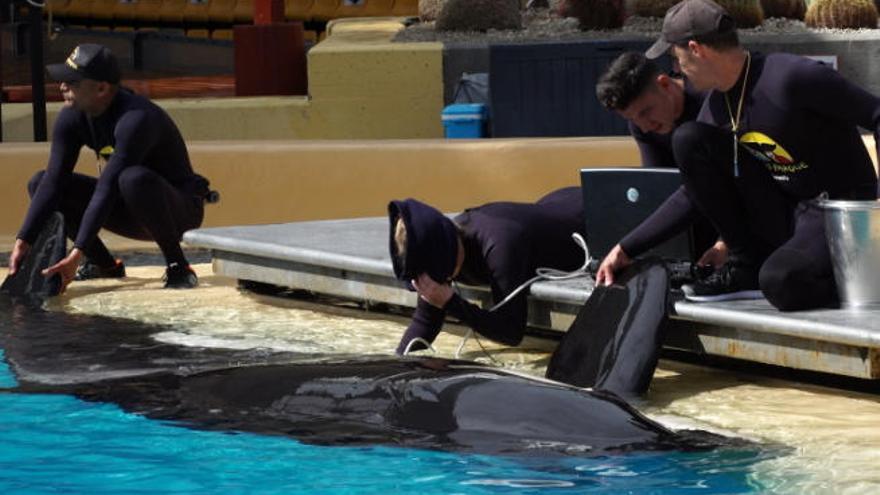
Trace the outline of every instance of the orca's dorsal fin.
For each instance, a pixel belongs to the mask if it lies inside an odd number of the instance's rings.
[[[66,241],[63,215],[58,212],[53,212],[46,222],[36,240],[31,246],[24,261],[15,274],[6,278],[0,287],[0,291],[13,298],[37,297],[43,298],[60,294],[61,284],[60,274],[48,278],[42,275],[41,271],[63,259],[66,253]]]

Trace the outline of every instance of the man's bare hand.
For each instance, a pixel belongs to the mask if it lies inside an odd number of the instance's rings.
[[[632,259],[623,250],[619,243],[617,244],[602,261],[596,275],[596,286],[613,284],[615,274],[621,270],[632,264]]]
[[[20,267],[30,249],[30,244],[21,239],[16,239],[13,249],[10,255],[9,261],[8,272],[10,276],[15,274]]]
[[[50,277],[56,273],[61,275],[61,292],[65,291],[67,286],[73,281],[80,263],[82,257],[82,253],[78,248],[74,248],[69,255],[57,263],[42,271],[43,276]]]
[[[433,280],[427,273],[422,273],[418,278],[411,281],[421,298],[433,306],[440,308],[444,308],[451,298],[453,294],[453,289],[449,283],[440,284]]]
[[[727,246],[723,240],[719,239],[716,243],[705,252],[698,261],[697,264],[701,266],[705,266],[710,265],[717,269],[727,262],[729,253]]]

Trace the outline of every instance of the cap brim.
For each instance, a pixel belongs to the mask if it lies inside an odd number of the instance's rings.
[[[47,72],[52,79],[58,82],[62,82],[79,81],[85,78],[83,75],[66,64],[64,62],[59,64],[51,64],[46,66]]]
[[[661,37],[645,52],[645,56],[649,59],[655,59],[667,53],[672,45]]]

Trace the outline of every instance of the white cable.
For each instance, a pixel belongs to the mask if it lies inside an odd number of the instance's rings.
[[[27,3],[32,6],[36,8],[41,8],[41,9],[46,7],[46,2],[44,1],[43,3],[39,3],[33,0],[26,0]]]
[[[584,239],[580,234],[576,232],[572,234],[572,238],[577,245],[584,251],[585,259],[584,264],[579,268],[573,271],[567,272],[553,268],[543,267],[536,268],[536,276],[526,281],[509,294],[500,302],[496,304],[489,309],[490,312],[495,311],[510,301],[517,295],[532,284],[540,280],[564,280],[576,278],[587,274],[590,261],[589,250]]]
[[[460,356],[463,349],[468,340],[474,333],[473,329],[469,329],[465,335],[460,342],[455,352],[454,357],[456,359],[460,359]]]
[[[583,265],[578,269],[568,272],[552,268],[544,267],[540,267],[536,269],[536,276],[526,281],[509,294],[500,302],[492,306],[489,310],[489,313],[495,311],[511,300],[517,295],[532,284],[540,280],[565,280],[587,275],[590,262],[589,250],[583,237],[576,232],[571,234],[573,240],[584,252],[585,261]],[[459,344],[454,357],[458,359],[468,339],[473,336],[485,353],[492,361],[497,362],[483,346],[478,337],[472,329],[469,329]]]
[[[415,337],[408,343],[404,350],[403,355],[404,356],[408,355],[411,351],[412,346],[416,343],[421,343],[425,345],[427,349],[429,349],[432,353],[436,354],[436,350],[428,341],[423,338],[419,337]]]

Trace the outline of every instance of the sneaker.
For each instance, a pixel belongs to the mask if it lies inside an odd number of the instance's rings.
[[[195,288],[198,284],[198,279],[196,274],[189,265],[182,265],[178,263],[171,263],[166,269],[163,279],[165,283],[164,287],[178,289]]]
[[[75,275],[74,280],[78,281],[103,278],[122,278],[126,276],[124,264],[120,259],[116,259],[114,265],[110,267],[102,267],[88,260],[79,266]]]
[[[699,302],[707,302],[743,299],[759,299],[764,297],[759,287],[758,272],[753,265],[731,262],[727,262],[709,276],[695,281],[694,283],[683,285],[682,289],[687,300]]]

